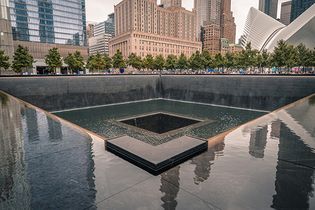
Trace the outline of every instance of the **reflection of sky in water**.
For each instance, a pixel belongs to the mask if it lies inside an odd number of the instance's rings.
[[[139,168],[105,151],[103,142],[89,136],[47,116],[42,112],[27,108],[8,97],[3,104],[3,97],[0,98],[0,209],[81,209],[92,207],[103,209],[204,209],[212,208],[229,209],[282,209],[286,208],[297,209],[315,209],[315,200],[313,195],[315,158],[314,151],[315,104],[308,101],[304,103],[299,103],[295,106],[263,117],[248,124],[244,125],[225,136],[222,142],[203,153],[156,177],[151,175]],[[201,117],[211,116],[212,120],[223,115],[218,110],[213,114],[198,115],[203,110],[208,111],[204,106],[198,110],[182,106],[175,109],[176,113],[183,114],[188,112],[190,116]],[[153,106],[135,107],[135,114],[141,111],[150,111]],[[129,115],[128,110],[121,109],[120,115]],[[104,116],[99,114],[94,116],[101,122]],[[170,105],[164,105],[163,109],[171,110]],[[238,123],[246,118],[236,118]]]
[[[57,113],[57,115],[77,124],[83,127],[91,130],[106,137],[111,138],[126,134],[133,137],[155,145],[166,142],[175,137],[183,136],[184,134],[198,137],[206,139],[217,134],[262,115],[266,113],[259,112],[235,109],[187,103],[167,101],[165,100],[153,100],[155,101],[133,103],[129,104],[109,106],[97,108],[88,109]],[[151,112],[166,112],[185,116],[194,118],[209,119],[210,122],[204,124],[199,127],[185,129],[175,133],[170,134],[166,136],[153,135],[147,132],[127,128],[115,122],[118,118],[119,119]]]

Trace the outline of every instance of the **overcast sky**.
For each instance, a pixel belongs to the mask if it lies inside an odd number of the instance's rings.
[[[122,0],[86,0],[87,12],[87,21],[98,22],[99,22],[103,21],[107,19],[107,15],[113,12],[114,10],[114,5],[120,2]],[[243,31],[244,26],[249,9],[252,7],[258,8],[258,0],[232,0],[232,10],[234,14],[235,20],[237,27],[237,39],[239,38]],[[192,9],[194,0],[183,0],[183,6],[190,10]],[[279,0],[279,5],[278,9],[280,9],[280,3],[285,1],[287,0]]]

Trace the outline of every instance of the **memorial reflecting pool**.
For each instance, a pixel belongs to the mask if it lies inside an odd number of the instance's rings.
[[[47,113],[1,93],[0,101],[0,209],[202,209],[315,209],[314,191],[315,143],[315,98],[311,97],[280,110],[265,115],[234,130],[209,139],[209,147],[207,151],[157,176],[154,176],[105,150],[104,141],[95,135],[91,134]],[[108,119],[121,119],[129,116],[158,111],[156,105],[164,111],[199,119],[209,119],[209,123],[197,128],[193,127],[182,132],[207,138],[242,123],[258,117],[265,113],[212,107],[217,110],[212,113],[206,106],[198,105],[200,109],[191,104],[176,106],[178,102],[152,101],[143,106],[138,104],[120,105],[119,114],[113,111],[118,107],[105,107],[94,109],[94,114],[89,113],[93,110],[82,110],[74,112],[64,112],[65,119],[79,119],[73,121],[102,135],[115,136],[122,132],[128,133],[132,131]],[[109,120],[117,127],[111,130],[106,125]],[[145,139],[152,139],[149,133],[145,133]],[[92,124],[88,123],[91,118],[96,119]],[[200,110],[204,110],[203,115],[198,114]],[[168,137],[162,136],[162,142]]]

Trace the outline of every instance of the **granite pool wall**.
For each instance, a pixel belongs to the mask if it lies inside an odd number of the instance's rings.
[[[67,76],[33,77],[0,77],[0,89],[19,98],[49,111],[52,111],[108,104],[150,99],[160,98],[232,106],[246,108],[268,110],[273,110],[309,95],[315,92],[315,76],[260,76],[238,75],[223,76],[217,75],[164,75],[160,77],[159,75],[122,75],[120,76]]]

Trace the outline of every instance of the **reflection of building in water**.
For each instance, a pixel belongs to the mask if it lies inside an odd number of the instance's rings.
[[[299,137],[292,133],[288,127],[287,128],[285,124],[281,123],[280,136],[278,158],[278,162],[276,176],[275,187],[276,193],[273,197],[273,203],[271,207],[277,209],[283,209],[287,208],[294,209],[309,209],[309,198],[313,196],[313,183],[314,175],[313,170],[299,165],[297,161],[302,160],[315,160],[315,155],[312,151]],[[297,164],[285,162],[281,160],[294,160]]]
[[[208,149],[208,151],[200,155],[193,158],[191,164],[197,165],[196,166],[194,172],[195,173],[194,182],[194,183],[198,185],[199,183],[203,182],[208,179],[210,175],[211,165],[213,164],[212,162],[215,158],[216,154],[219,153],[224,150],[224,143],[220,143],[213,148]]]
[[[31,142],[39,141],[40,140],[39,137],[38,127],[37,116],[37,112],[35,110],[31,109],[25,109],[26,125],[27,126],[28,140]]]
[[[49,139],[49,140],[53,142],[57,141],[61,141],[62,139],[62,132],[61,125],[59,121],[56,121],[47,116],[48,127]]]
[[[266,124],[264,127],[260,127],[256,129],[251,131],[249,149],[249,154],[256,158],[263,158],[264,156],[264,152],[266,145],[267,141],[267,137],[268,129]]]
[[[166,210],[176,209],[177,203],[176,198],[179,191],[179,187],[175,187],[174,186],[173,184],[175,184],[177,186],[179,186],[179,174],[180,166],[177,166],[161,174],[161,182],[160,191],[163,193],[165,193],[163,197],[161,197],[161,199],[163,202],[162,207]],[[172,184],[169,183],[174,183]]]
[[[0,209],[24,209],[28,207],[30,201],[27,195],[29,195],[29,186],[26,180],[26,175],[20,172],[25,171],[25,166],[23,154],[23,144],[21,140],[22,136],[21,131],[22,124],[21,123],[21,115],[20,106],[16,104],[3,95],[0,95]]]
[[[271,131],[270,136],[273,138],[278,138],[278,139],[280,138],[280,134],[281,122],[280,120],[275,120],[277,121],[273,121],[271,125]]]

